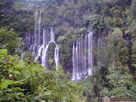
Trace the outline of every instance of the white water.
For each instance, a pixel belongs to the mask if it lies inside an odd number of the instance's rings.
[[[41,45],[40,40],[41,42],[41,15],[42,11],[39,11],[39,15],[37,16],[39,16],[38,23],[38,38],[37,36],[38,40],[38,45],[40,46]]]
[[[32,51],[34,56],[35,56],[35,59],[34,60],[44,66],[49,69],[48,66],[48,53],[50,44],[53,43],[55,44],[54,57],[55,64],[56,68],[56,71],[59,67],[59,47],[55,41],[55,35],[53,29],[53,27],[50,28],[50,34],[49,34],[45,31],[47,30],[43,28],[43,30],[41,30],[41,17],[42,11],[43,10],[39,11],[36,10],[34,14],[35,20],[35,28],[34,32],[33,37],[30,37],[32,38],[27,41],[29,42],[33,42],[31,43],[30,44],[29,50],[31,50]],[[28,46],[28,43],[27,44]]]
[[[43,66],[46,66],[47,68],[47,59],[48,61],[47,56],[47,52],[50,44],[49,42],[46,46],[45,44],[42,54],[42,61],[41,61]],[[44,45],[44,44],[43,43],[43,45]]]
[[[91,75],[92,75],[93,63],[93,34],[90,30],[89,33],[90,34],[85,35],[85,38],[82,38],[82,37],[77,40],[73,45],[72,54],[73,70],[72,76],[72,80],[77,80],[75,81],[79,80],[84,79]]]
[[[91,32],[89,32],[88,37],[88,75],[92,75],[92,71],[93,63],[93,33]]]
[[[36,47],[37,43],[37,32],[38,28],[37,30],[38,22],[37,24],[38,18],[38,12],[37,10],[34,14],[35,18],[35,26],[34,39],[34,44]]]
[[[54,56],[56,68],[57,71],[59,67],[59,47],[56,43],[55,51],[54,52]]]
[[[54,34],[52,26],[51,29],[50,36],[51,34],[50,38],[50,42],[55,42],[55,35]]]
[[[42,29],[41,26],[41,17],[42,11],[37,11],[34,13],[35,19],[35,27],[34,34],[31,35],[33,36],[29,38],[32,38],[27,41],[30,43],[29,50],[31,50],[32,51],[34,56],[35,56],[35,61],[46,67],[48,70],[48,58],[49,47],[51,43],[54,43],[55,45],[54,54],[54,58],[56,69],[56,71],[59,67],[59,47],[55,40],[55,35],[53,29],[53,27],[50,28],[50,34],[47,33],[45,28]],[[85,38],[80,37],[73,45],[72,55],[73,67],[72,80],[81,80],[82,78],[86,78],[91,75],[92,75],[93,63],[93,34],[90,30],[89,33],[85,35]]]
[[[42,65],[46,67],[47,69],[48,65],[48,57],[47,59],[48,55],[48,50],[51,43],[54,43],[56,47],[55,46],[54,57],[56,69],[57,71],[59,67],[59,47],[55,41],[55,35],[53,31],[53,29],[51,26],[50,35],[50,39],[47,43],[46,41],[46,37],[45,39],[46,35],[44,31],[43,29],[43,43],[38,50],[38,53],[36,57],[35,56],[35,61],[39,62],[38,61],[39,58],[40,60]]]

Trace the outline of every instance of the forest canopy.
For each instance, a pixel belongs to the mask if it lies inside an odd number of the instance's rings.
[[[136,98],[136,37],[136,0],[0,0],[0,101],[5,102],[31,101],[50,102],[91,102],[93,101],[98,102],[106,97],[110,98],[113,96],[119,98]],[[88,39],[88,31],[92,31],[93,35],[92,54],[93,55],[92,60],[93,65],[92,74],[85,79],[78,81],[72,81],[71,79],[73,72],[73,46],[77,45],[78,40],[80,45],[86,41],[81,39]],[[41,66],[39,62],[34,60],[35,56],[32,51],[28,50],[34,41],[28,39],[34,39],[34,34],[40,32],[41,36],[45,33],[48,34],[51,32],[50,28],[53,28],[55,39],[55,45],[53,42],[49,47],[49,58],[48,62],[50,70],[46,69],[47,66]],[[59,55],[60,61],[59,70],[55,72],[55,61],[53,60],[56,43],[59,47]],[[89,62],[84,57],[80,57],[85,59],[84,63]],[[82,51],[87,53],[88,49]],[[44,36],[37,38],[38,39],[42,39]],[[36,15],[41,15],[41,19]],[[21,59],[21,55],[23,55],[23,60]],[[80,50],[85,48],[84,45]],[[35,21],[39,19],[38,23]],[[81,54],[77,57],[81,56]],[[42,28],[39,30],[37,29]]]

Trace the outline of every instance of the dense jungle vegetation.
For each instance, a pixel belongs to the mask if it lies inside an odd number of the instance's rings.
[[[110,102],[107,98],[116,97],[136,98],[136,0],[0,0],[0,102],[99,102],[103,98],[106,102]],[[44,67],[33,61],[33,57],[31,51],[26,51],[25,59],[22,62],[20,59],[20,55],[23,51],[20,49],[25,46],[21,39],[25,33],[34,31],[34,11],[43,9],[42,18],[42,27],[48,27],[52,26],[55,27],[55,36],[60,47],[60,61],[61,67],[58,71],[50,70],[45,69]],[[97,43],[98,38],[106,39],[106,46],[104,42],[101,45],[100,50],[101,54],[95,47],[93,52],[94,56],[98,59],[94,67],[93,71],[93,75],[84,80],[77,82],[71,81],[72,65],[72,58],[71,60],[72,52],[72,45],[76,40],[78,38],[82,36],[84,37],[87,31],[87,27],[91,27],[94,34],[94,39]]]

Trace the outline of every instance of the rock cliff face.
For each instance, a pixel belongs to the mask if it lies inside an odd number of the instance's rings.
[[[97,2],[93,2],[88,0],[80,1],[73,1],[73,0],[69,2],[67,0],[63,0],[59,2],[58,1],[46,2],[38,2],[32,5],[31,6],[31,12],[33,12],[33,18],[35,21],[33,33],[26,34],[25,37],[26,36],[24,40],[26,40],[27,49],[32,50],[32,51],[35,56],[35,61],[36,61],[41,64],[44,65],[50,69],[49,66],[55,68],[56,64],[58,64],[62,66],[65,70],[71,73],[78,73],[73,75],[74,79],[75,77],[78,79],[79,74],[91,73],[91,71],[87,68],[98,66],[107,66],[108,62],[105,54],[104,49],[107,45],[109,35],[112,34],[115,28],[124,29],[129,26],[129,22],[125,22],[125,19],[129,19],[130,14],[128,12],[129,8],[130,10],[131,1],[127,0],[123,1],[123,2],[119,0],[112,2],[114,1],[106,1],[106,0],[102,2],[99,0]],[[91,26],[93,35],[93,39],[92,43],[89,42],[88,33],[87,29]],[[52,32],[51,27],[53,27],[54,37],[52,38],[56,40],[52,40],[51,36]],[[121,6],[124,4],[125,8]],[[49,43],[55,43],[50,45]],[[28,48],[31,47],[31,49]],[[84,43],[86,42],[87,44]]]
[[[64,70],[67,71],[68,71],[72,73],[72,80],[81,80],[86,78],[91,75],[92,75],[92,71],[96,68],[93,68],[94,66],[99,65],[100,60],[98,59],[102,59],[105,60],[103,56],[100,51],[101,47],[106,46],[107,41],[106,37],[108,36],[108,29],[104,29],[99,32],[93,33],[93,28],[91,31],[90,29],[90,25],[88,24],[87,31],[86,29],[83,33],[83,37],[81,34],[73,41],[69,42],[74,46],[69,48],[69,58],[64,58],[67,59],[71,62],[66,61],[65,63],[61,57],[64,53],[63,54],[63,50],[60,49],[62,45],[61,46],[61,42],[58,46],[54,30],[55,26],[53,27],[48,28],[43,27],[42,22],[42,13],[44,13],[40,10],[36,10],[34,13],[35,24],[33,33],[26,33],[23,39],[26,45],[25,51],[26,50],[32,51],[34,58],[35,56],[34,61],[44,66],[48,69],[55,69],[57,70],[62,64],[63,62]],[[70,23],[66,23],[64,28]],[[104,65],[107,62],[103,62]],[[68,39],[69,41],[69,38],[65,38]],[[59,38],[59,37],[60,36],[56,37]],[[21,55],[24,56],[24,54]],[[59,51],[61,50],[62,52]]]

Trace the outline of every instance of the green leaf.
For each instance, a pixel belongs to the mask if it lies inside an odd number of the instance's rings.
[[[46,102],[48,101],[42,100],[39,102]]]

